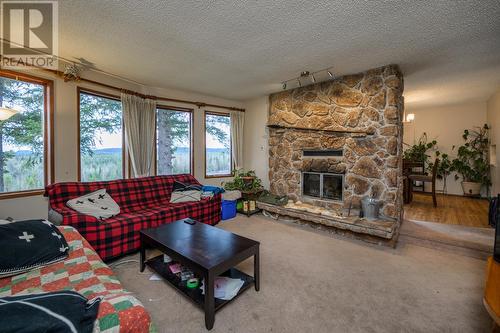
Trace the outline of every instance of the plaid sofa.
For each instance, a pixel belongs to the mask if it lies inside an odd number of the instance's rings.
[[[88,243],[73,227],[61,226],[59,228],[67,241],[70,249],[68,258],[63,261],[32,270],[13,276],[0,279],[0,297],[14,296],[68,290],[76,291],[89,299],[100,297],[104,298],[99,306],[97,318],[94,324],[94,333],[114,332],[129,333],[150,333],[156,331],[149,314],[138,300],[125,290],[110,268],[103,262]]]
[[[178,181],[187,184],[200,184],[193,176],[188,174],[179,175],[146,177],[141,178],[94,182],[66,182],[52,184],[46,187],[45,196],[49,196],[49,208],[62,216],[61,224],[75,227],[92,246],[104,261],[139,250],[140,245],[139,230],[154,227],[188,217],[207,224],[214,225],[220,221],[221,203],[221,195],[216,195],[212,198],[206,198],[198,202],[176,203],[169,203],[174,181]],[[117,203],[120,207],[120,214],[100,222],[94,217],[81,214],[66,206],[67,201],[85,194],[102,188],[106,189],[109,194]]]

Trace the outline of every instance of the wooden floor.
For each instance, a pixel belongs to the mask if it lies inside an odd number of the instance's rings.
[[[437,195],[437,209],[432,206],[432,197],[420,194],[415,194],[411,203],[404,206],[404,215],[405,219],[415,221],[424,221],[449,224],[460,225],[474,227],[488,227],[488,210],[489,202],[485,199],[470,198],[458,196],[442,195]]]

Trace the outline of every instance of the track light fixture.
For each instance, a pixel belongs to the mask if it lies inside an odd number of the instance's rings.
[[[309,81],[305,81],[300,79],[308,79],[313,84],[317,82],[325,81],[326,73],[330,79],[335,78],[331,70],[332,66],[324,69],[313,72],[306,71],[302,71],[298,77],[293,78],[283,81],[282,82],[282,87],[284,91],[290,86],[289,83],[292,82],[291,87],[301,87],[304,82],[308,83]],[[295,81],[298,82],[296,86],[292,83]]]

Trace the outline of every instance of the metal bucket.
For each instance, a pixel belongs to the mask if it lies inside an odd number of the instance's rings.
[[[379,218],[379,214],[380,206],[381,202],[379,200],[372,198],[366,197],[361,200],[363,215],[366,219],[371,220],[375,220]]]

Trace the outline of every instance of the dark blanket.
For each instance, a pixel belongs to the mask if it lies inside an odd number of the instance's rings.
[[[200,191],[202,190],[202,186],[198,184],[189,184],[183,183],[179,181],[174,181],[172,191],[190,191],[195,190]]]
[[[71,291],[56,292],[0,298],[0,331],[6,333],[15,333],[42,332],[50,333],[63,332],[75,333],[86,332],[92,332],[97,315],[101,299],[97,298],[90,301],[78,293]]]
[[[69,246],[58,228],[48,221],[42,220],[27,220],[23,221],[18,221],[6,224],[0,225],[0,278],[18,274],[65,259],[68,255]]]

